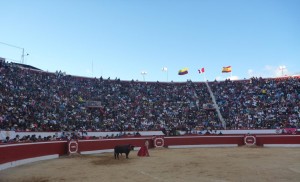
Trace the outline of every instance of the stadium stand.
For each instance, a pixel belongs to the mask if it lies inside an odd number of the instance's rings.
[[[177,131],[184,131],[188,133],[197,128],[205,132],[223,129],[222,125],[214,108],[213,103],[205,83],[188,81],[184,83],[172,83],[126,81],[97,78],[87,78],[68,75],[59,71],[52,73],[1,61],[0,66],[0,130],[17,131],[32,131],[36,132],[49,131],[143,131],[163,130],[170,135],[177,135]],[[217,103],[226,122],[226,129],[254,129],[299,128],[300,83],[299,76],[279,79],[271,79],[253,78],[249,80],[213,82],[208,82],[216,98]]]
[[[212,82],[211,85],[212,89],[217,97],[217,101],[223,116],[226,120],[229,129],[265,129],[288,128],[299,128],[300,85],[300,79],[296,77],[292,78],[267,79],[257,78],[253,78],[249,80],[241,81],[233,81],[227,80],[224,82]]]

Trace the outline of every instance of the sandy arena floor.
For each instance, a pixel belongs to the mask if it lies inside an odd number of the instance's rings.
[[[70,157],[62,157],[59,159],[42,161],[0,171],[0,182],[50,182],[54,181],[83,182],[92,182],[96,181],[107,182],[150,182],[154,181],[165,182],[206,182],[219,182],[224,181],[233,182],[237,181],[242,182],[275,181],[300,182],[300,148],[257,148],[239,147],[237,148],[204,148],[182,149],[150,149],[150,157],[137,157],[137,151],[131,151],[128,161],[123,154],[119,160],[115,160],[112,153],[108,153],[95,155],[85,155]]]

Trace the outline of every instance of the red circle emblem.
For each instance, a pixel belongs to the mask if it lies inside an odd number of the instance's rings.
[[[155,147],[163,147],[164,145],[164,139],[162,138],[155,138],[154,143]]]
[[[70,141],[69,144],[69,153],[74,154],[72,153],[77,153],[78,149],[78,143],[75,141]]]
[[[248,145],[255,145],[256,143],[256,138],[253,136],[245,136],[244,141],[245,144]]]

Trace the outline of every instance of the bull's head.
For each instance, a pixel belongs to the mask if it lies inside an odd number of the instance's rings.
[[[134,146],[130,144],[129,146],[129,150],[134,150]]]

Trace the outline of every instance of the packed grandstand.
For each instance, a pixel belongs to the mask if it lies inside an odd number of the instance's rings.
[[[51,73],[32,68],[27,68],[22,65],[0,61],[0,130],[11,131],[30,131],[34,132],[53,131],[156,131],[184,131],[189,132],[196,129],[200,131],[207,131],[226,129],[261,129],[300,128],[300,77],[268,78],[256,78],[234,81],[229,80],[208,82],[226,127],[224,127],[218,114],[211,95],[205,82],[196,82],[188,81],[183,83],[167,82],[146,82],[113,80],[101,78],[90,78],[67,75],[61,72]]]

